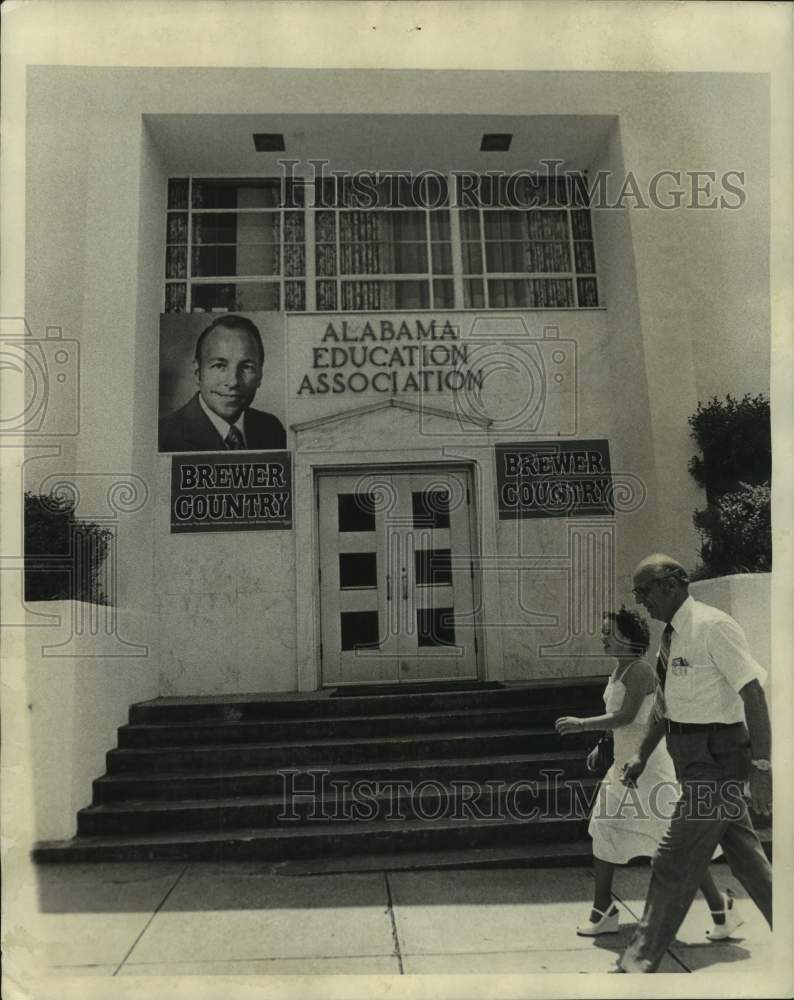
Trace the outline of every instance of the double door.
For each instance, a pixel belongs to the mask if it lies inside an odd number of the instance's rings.
[[[322,475],[317,480],[320,557],[321,668],[324,685],[476,678],[478,652],[475,625],[476,590],[472,556],[473,540],[471,493],[468,471],[462,469]]]

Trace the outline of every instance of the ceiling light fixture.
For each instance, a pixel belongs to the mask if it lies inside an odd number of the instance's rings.
[[[257,152],[266,152],[285,151],[285,146],[284,135],[279,133],[254,133],[253,136],[254,145]]]
[[[512,134],[506,133],[483,134],[479,151],[494,151],[505,152],[509,150],[512,139]]]

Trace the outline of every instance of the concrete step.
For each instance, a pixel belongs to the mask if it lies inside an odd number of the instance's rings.
[[[32,854],[37,861],[188,860],[262,860],[280,868],[304,864],[304,872],[330,864],[340,870],[376,870],[379,864],[432,865],[432,858],[456,852],[472,864],[524,856],[527,864],[562,864],[591,857],[586,820],[598,782],[585,771],[585,756],[597,737],[592,733],[560,738],[551,726],[560,714],[597,714],[602,708],[603,678],[499,688],[366,694],[349,696],[255,695],[158,699],[130,707],[130,724],[119,728],[119,747],[107,753],[107,773],[93,783],[93,804],[78,814],[78,835],[69,841],[39,843]],[[356,782],[371,783],[353,798]]]
[[[495,707],[468,709],[456,713],[449,710],[412,713],[396,713],[360,717],[354,715],[325,718],[300,717],[288,720],[252,720],[232,722],[207,721],[127,724],[118,728],[119,748],[204,746],[237,743],[259,743],[283,740],[350,739],[380,736],[413,735],[465,730],[469,731],[541,727],[550,728],[559,716],[571,713],[568,704],[553,704],[547,706]]]
[[[455,758],[366,762],[330,763],[321,759],[311,773],[295,773],[295,767],[284,771],[275,767],[229,768],[151,772],[147,771],[106,774],[93,782],[93,803],[98,804],[127,800],[193,800],[239,796],[281,795],[287,787],[309,794],[316,794],[323,786],[336,782],[349,785],[356,781],[410,781],[415,785],[424,780],[485,782],[494,781],[539,780],[552,771],[567,779],[586,776],[584,753],[580,750],[568,750],[555,754],[544,752]]]
[[[404,850],[433,850],[511,844],[527,842],[555,844],[581,840],[586,832],[586,820],[541,818],[534,820],[442,820],[437,822],[389,820],[369,823],[339,823],[308,825],[289,830],[238,829],[233,831],[198,831],[136,836],[76,837],[69,841],[41,842],[32,851],[35,862],[76,862],[179,859],[184,860],[275,860],[316,857],[321,853],[338,857],[354,856],[364,853],[396,852]]]
[[[553,729],[538,728],[500,731],[464,732],[388,737],[378,739],[316,740],[309,742],[273,742],[228,746],[197,746],[173,748],[145,747],[110,750],[106,756],[108,773],[194,769],[263,767],[296,767],[317,766],[322,762],[333,763],[406,759],[439,759],[464,756],[477,757],[498,754],[544,752],[552,754],[557,750],[592,747],[593,734],[583,733],[560,738]]]
[[[341,684],[331,692],[330,697],[352,697],[394,695],[425,694],[430,690],[438,692],[483,691],[491,689],[500,689],[506,687],[502,682],[492,681],[480,681],[470,678],[466,680],[397,682],[381,682]]]
[[[321,856],[307,860],[301,859],[276,862],[270,870],[275,874],[292,877],[301,876],[376,872],[517,868],[539,868],[589,865],[592,861],[592,841],[588,838],[567,842],[526,842],[494,847],[489,846],[428,851],[403,851],[395,853],[361,854],[351,857],[333,857]]]
[[[381,781],[350,787],[328,786],[327,790],[317,795],[286,799],[282,796],[239,796],[206,800],[131,800],[87,807],[78,813],[78,836],[89,836],[146,834],[187,830],[232,830],[240,828],[293,828],[298,825],[334,822],[370,823],[389,818],[435,822],[443,817],[477,819],[504,817],[526,818],[533,814],[586,817],[589,813],[598,783],[592,778],[579,781],[531,781],[443,784],[439,780],[427,781],[413,788]]]
[[[575,714],[581,706],[589,706],[597,710],[601,705],[601,697],[607,677],[593,678],[543,681],[525,685],[513,685],[497,689],[488,688],[474,690],[433,692],[430,684],[426,693],[341,697],[293,694],[289,695],[255,694],[230,696],[163,697],[132,705],[128,715],[131,724],[243,721],[383,715],[435,711],[455,712],[470,709],[561,704],[567,707],[569,714]]]
[[[525,842],[507,846],[462,848],[437,851],[403,851],[395,853],[362,854],[352,857],[332,857],[322,856],[310,859],[286,860],[273,865],[272,872],[289,877],[351,873],[436,870],[492,869],[505,868],[539,868],[589,865],[592,861],[592,841],[588,838],[568,842],[540,843]],[[758,830],[759,838],[768,857],[772,858],[771,831]],[[649,859],[634,859],[632,866],[648,866]],[[723,855],[716,863],[725,864]]]

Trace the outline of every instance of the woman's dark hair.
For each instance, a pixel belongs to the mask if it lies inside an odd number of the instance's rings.
[[[621,636],[626,639],[632,652],[637,655],[645,655],[650,643],[650,631],[646,620],[639,614],[627,609],[623,604],[618,612],[604,612],[604,618],[614,623]]]

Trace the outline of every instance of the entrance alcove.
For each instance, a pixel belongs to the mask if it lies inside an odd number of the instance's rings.
[[[391,398],[375,404],[355,406],[324,417],[293,424],[296,574],[298,637],[298,688],[302,691],[317,690],[324,685],[321,653],[322,627],[320,600],[320,530],[318,480],[329,474],[400,476],[428,474],[437,479],[452,471],[469,484],[474,623],[469,635],[477,637],[476,676],[481,680],[503,679],[501,639],[498,629],[489,632],[485,625],[499,617],[499,593],[495,574],[478,574],[476,557],[496,552],[495,482],[487,420],[440,408]]]

